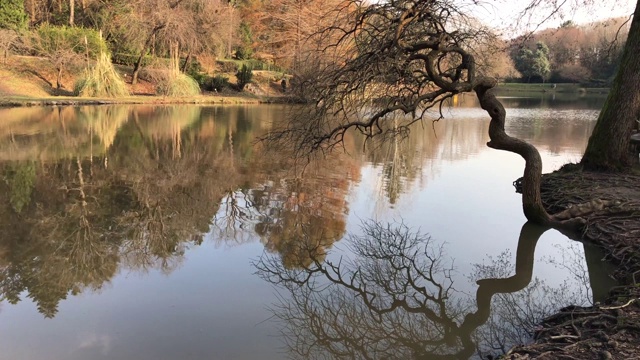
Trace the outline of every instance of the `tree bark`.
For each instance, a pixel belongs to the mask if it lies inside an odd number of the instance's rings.
[[[524,214],[527,220],[539,224],[547,225],[552,224],[551,218],[544,208],[541,198],[540,190],[542,169],[542,161],[539,153],[534,146],[522,140],[507,135],[504,128],[506,113],[503,106],[494,95],[492,90],[495,85],[495,81],[483,80],[474,86],[474,90],[478,98],[482,108],[489,113],[491,120],[489,128],[489,134],[490,140],[486,145],[492,148],[516,153],[523,157],[525,161],[525,167],[522,182],[522,201]]]
[[[56,83],[57,89],[61,89],[62,87],[61,79],[62,77],[62,67],[61,67],[57,69],[57,74]]]
[[[159,25],[154,28],[151,32],[144,44],[139,56],[134,66],[132,74],[132,80],[131,84],[133,85],[137,84],[139,72],[141,68],[142,62],[146,53],[152,43],[156,33],[164,27],[164,25]]]
[[[140,55],[137,60],[134,66],[132,74],[132,79],[131,84],[133,85],[137,84],[138,80],[138,77],[141,66],[144,56],[146,52],[146,45],[142,50]]]
[[[69,0],[69,24],[70,26],[74,26],[75,10],[75,0]]]
[[[189,63],[191,59],[191,52],[190,49],[187,53],[184,64],[183,63],[182,69],[182,73],[186,73],[189,66]]]
[[[640,0],[637,4],[626,44],[618,71],[606,101],[602,109],[581,162],[586,169],[597,170],[625,170],[638,160],[633,158],[630,146],[630,137],[636,121],[640,115]]]

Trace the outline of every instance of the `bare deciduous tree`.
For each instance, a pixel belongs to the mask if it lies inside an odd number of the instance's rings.
[[[464,47],[487,37],[488,30],[477,27],[450,1],[423,1],[403,0],[366,6],[358,0],[354,0],[359,10],[348,24],[335,24],[320,35],[335,32],[342,34],[338,41],[331,49],[348,58],[342,62],[327,63],[302,81],[299,86],[308,90],[315,105],[307,107],[304,117],[296,117],[283,128],[272,132],[266,139],[276,142],[294,143],[299,154],[335,147],[340,144],[348,130],[355,129],[369,137],[404,134],[410,126],[430,117],[434,119],[441,119],[444,101],[460,93],[475,91],[482,107],[491,117],[489,147],[514,152],[522,156],[526,162],[523,184],[523,206],[526,218],[541,223],[561,223],[545,211],[540,198],[541,158],[535,147],[521,140],[509,136],[504,132],[505,109],[491,91],[497,82],[477,71],[475,57]]]
[[[18,38],[18,35],[15,31],[6,29],[0,29],[0,51],[2,51],[3,61],[6,64],[9,54],[10,49],[15,43]]]
[[[72,37],[68,36],[62,31],[50,31],[54,28],[44,28],[44,31],[33,32],[31,37],[28,40],[27,46],[31,48],[37,54],[46,58],[54,67],[56,71],[56,88],[59,89],[63,88],[62,79],[63,73],[76,65],[81,64],[84,60],[83,56],[79,53],[79,49],[83,44],[74,43]]]
[[[566,228],[574,228],[585,222],[576,212],[549,215],[541,203],[540,188],[542,164],[540,154],[534,146],[522,140],[508,136],[504,128],[507,113],[492,91],[497,82],[484,74],[472,50],[491,37],[490,32],[468,17],[456,2],[447,0],[420,1],[404,0],[369,4],[360,0],[350,0],[357,12],[346,22],[337,22],[315,35],[320,37],[337,36],[338,40],[332,46],[322,49],[324,53],[332,50],[337,55],[333,62],[319,63],[315,70],[298,80],[298,90],[313,104],[306,107],[301,114],[264,138],[275,143],[293,144],[298,155],[330,149],[341,144],[347,131],[356,129],[369,138],[402,135],[414,124],[429,119],[436,121],[442,118],[444,101],[460,93],[475,92],[481,106],[491,117],[488,147],[513,152],[523,157],[526,162],[522,182],[522,198],[524,214],[529,221]],[[596,205],[583,207],[584,213],[589,213]]]

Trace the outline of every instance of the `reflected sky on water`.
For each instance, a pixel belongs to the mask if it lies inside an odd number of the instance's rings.
[[[445,120],[415,128],[407,139],[363,149],[361,138],[353,135],[346,140],[346,151],[304,166],[286,154],[272,153],[253,140],[270,129],[271,123],[288,115],[282,106],[199,107],[195,106],[122,106],[0,109],[0,167],[3,172],[0,206],[0,298],[0,350],[9,359],[280,359],[286,351],[269,307],[277,302],[276,289],[256,275],[253,263],[264,253],[274,255],[287,270],[310,267],[315,261],[353,255],[345,236],[363,234],[362,221],[400,222],[429,235],[443,246],[443,261],[454,265],[452,276],[457,298],[472,303],[481,265],[501,264],[508,270],[491,276],[506,276],[513,267],[524,218],[519,199],[510,183],[521,175],[524,163],[518,156],[486,148],[488,119],[466,96],[447,112]],[[505,98],[508,132],[533,143],[541,151],[546,171],[552,171],[568,161],[578,161],[597,116],[598,102]],[[549,229],[537,241],[532,278],[538,277],[550,289],[569,286],[572,302],[591,302],[588,275],[577,282],[572,274],[594,268],[584,260],[584,247]]]

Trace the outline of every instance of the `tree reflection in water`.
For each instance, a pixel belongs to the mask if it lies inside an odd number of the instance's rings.
[[[525,288],[531,283],[536,243],[547,228],[529,223],[523,225],[519,238],[514,276],[502,277],[511,267],[508,262],[497,263],[492,266],[476,266],[480,273],[489,277],[477,280],[475,305],[463,300],[453,286],[453,267],[445,261],[443,247],[427,236],[412,231],[404,225],[385,225],[372,221],[364,223],[362,236],[349,236],[349,247],[354,256],[343,256],[337,261],[317,259],[307,268],[289,269],[276,257],[265,254],[255,265],[261,277],[285,291],[273,309],[276,318],[282,321],[282,331],[287,346],[296,358],[338,358],[361,359],[382,358],[405,359],[468,359],[476,354],[485,358],[488,354],[505,351],[510,347],[531,338],[533,326],[545,316],[538,302],[551,302],[555,305],[574,301],[574,298],[563,298],[561,292],[555,292],[552,298],[544,298],[549,288],[536,281],[528,288],[528,292],[541,292],[542,297],[524,296],[500,297],[498,313],[491,314],[491,302],[495,295],[512,294]],[[312,255],[315,249],[304,249]],[[490,277],[498,273],[501,277]]]
[[[0,124],[0,196],[0,298],[15,305],[26,297],[32,300],[44,317],[55,317],[62,299],[88,291],[100,291],[122,270],[141,272],[156,270],[168,274],[182,264],[187,249],[201,244],[209,233],[219,245],[260,239],[270,251],[278,252],[290,266],[301,266],[310,262],[295,252],[287,241],[300,233],[317,234],[315,244],[328,247],[344,235],[348,188],[359,169],[347,156],[325,160],[319,168],[309,163],[305,178],[298,177],[289,157],[251,156],[262,150],[252,142],[262,130],[243,110],[225,112],[223,108],[184,106],[101,107],[84,107],[57,109],[18,109],[23,116],[8,124]],[[33,117],[42,121],[27,121]]]

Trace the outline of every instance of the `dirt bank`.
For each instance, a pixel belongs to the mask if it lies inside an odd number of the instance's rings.
[[[614,275],[620,286],[612,289],[607,302],[591,307],[571,307],[563,309],[543,321],[535,335],[535,344],[513,348],[504,358],[513,359],[640,359],[640,175],[636,168],[631,174],[584,172],[574,166],[543,176],[542,197],[548,210],[553,213],[596,199],[612,201],[615,206],[605,207],[586,216],[586,225],[577,237],[601,247],[606,255],[603,261],[609,261],[617,266]]]

